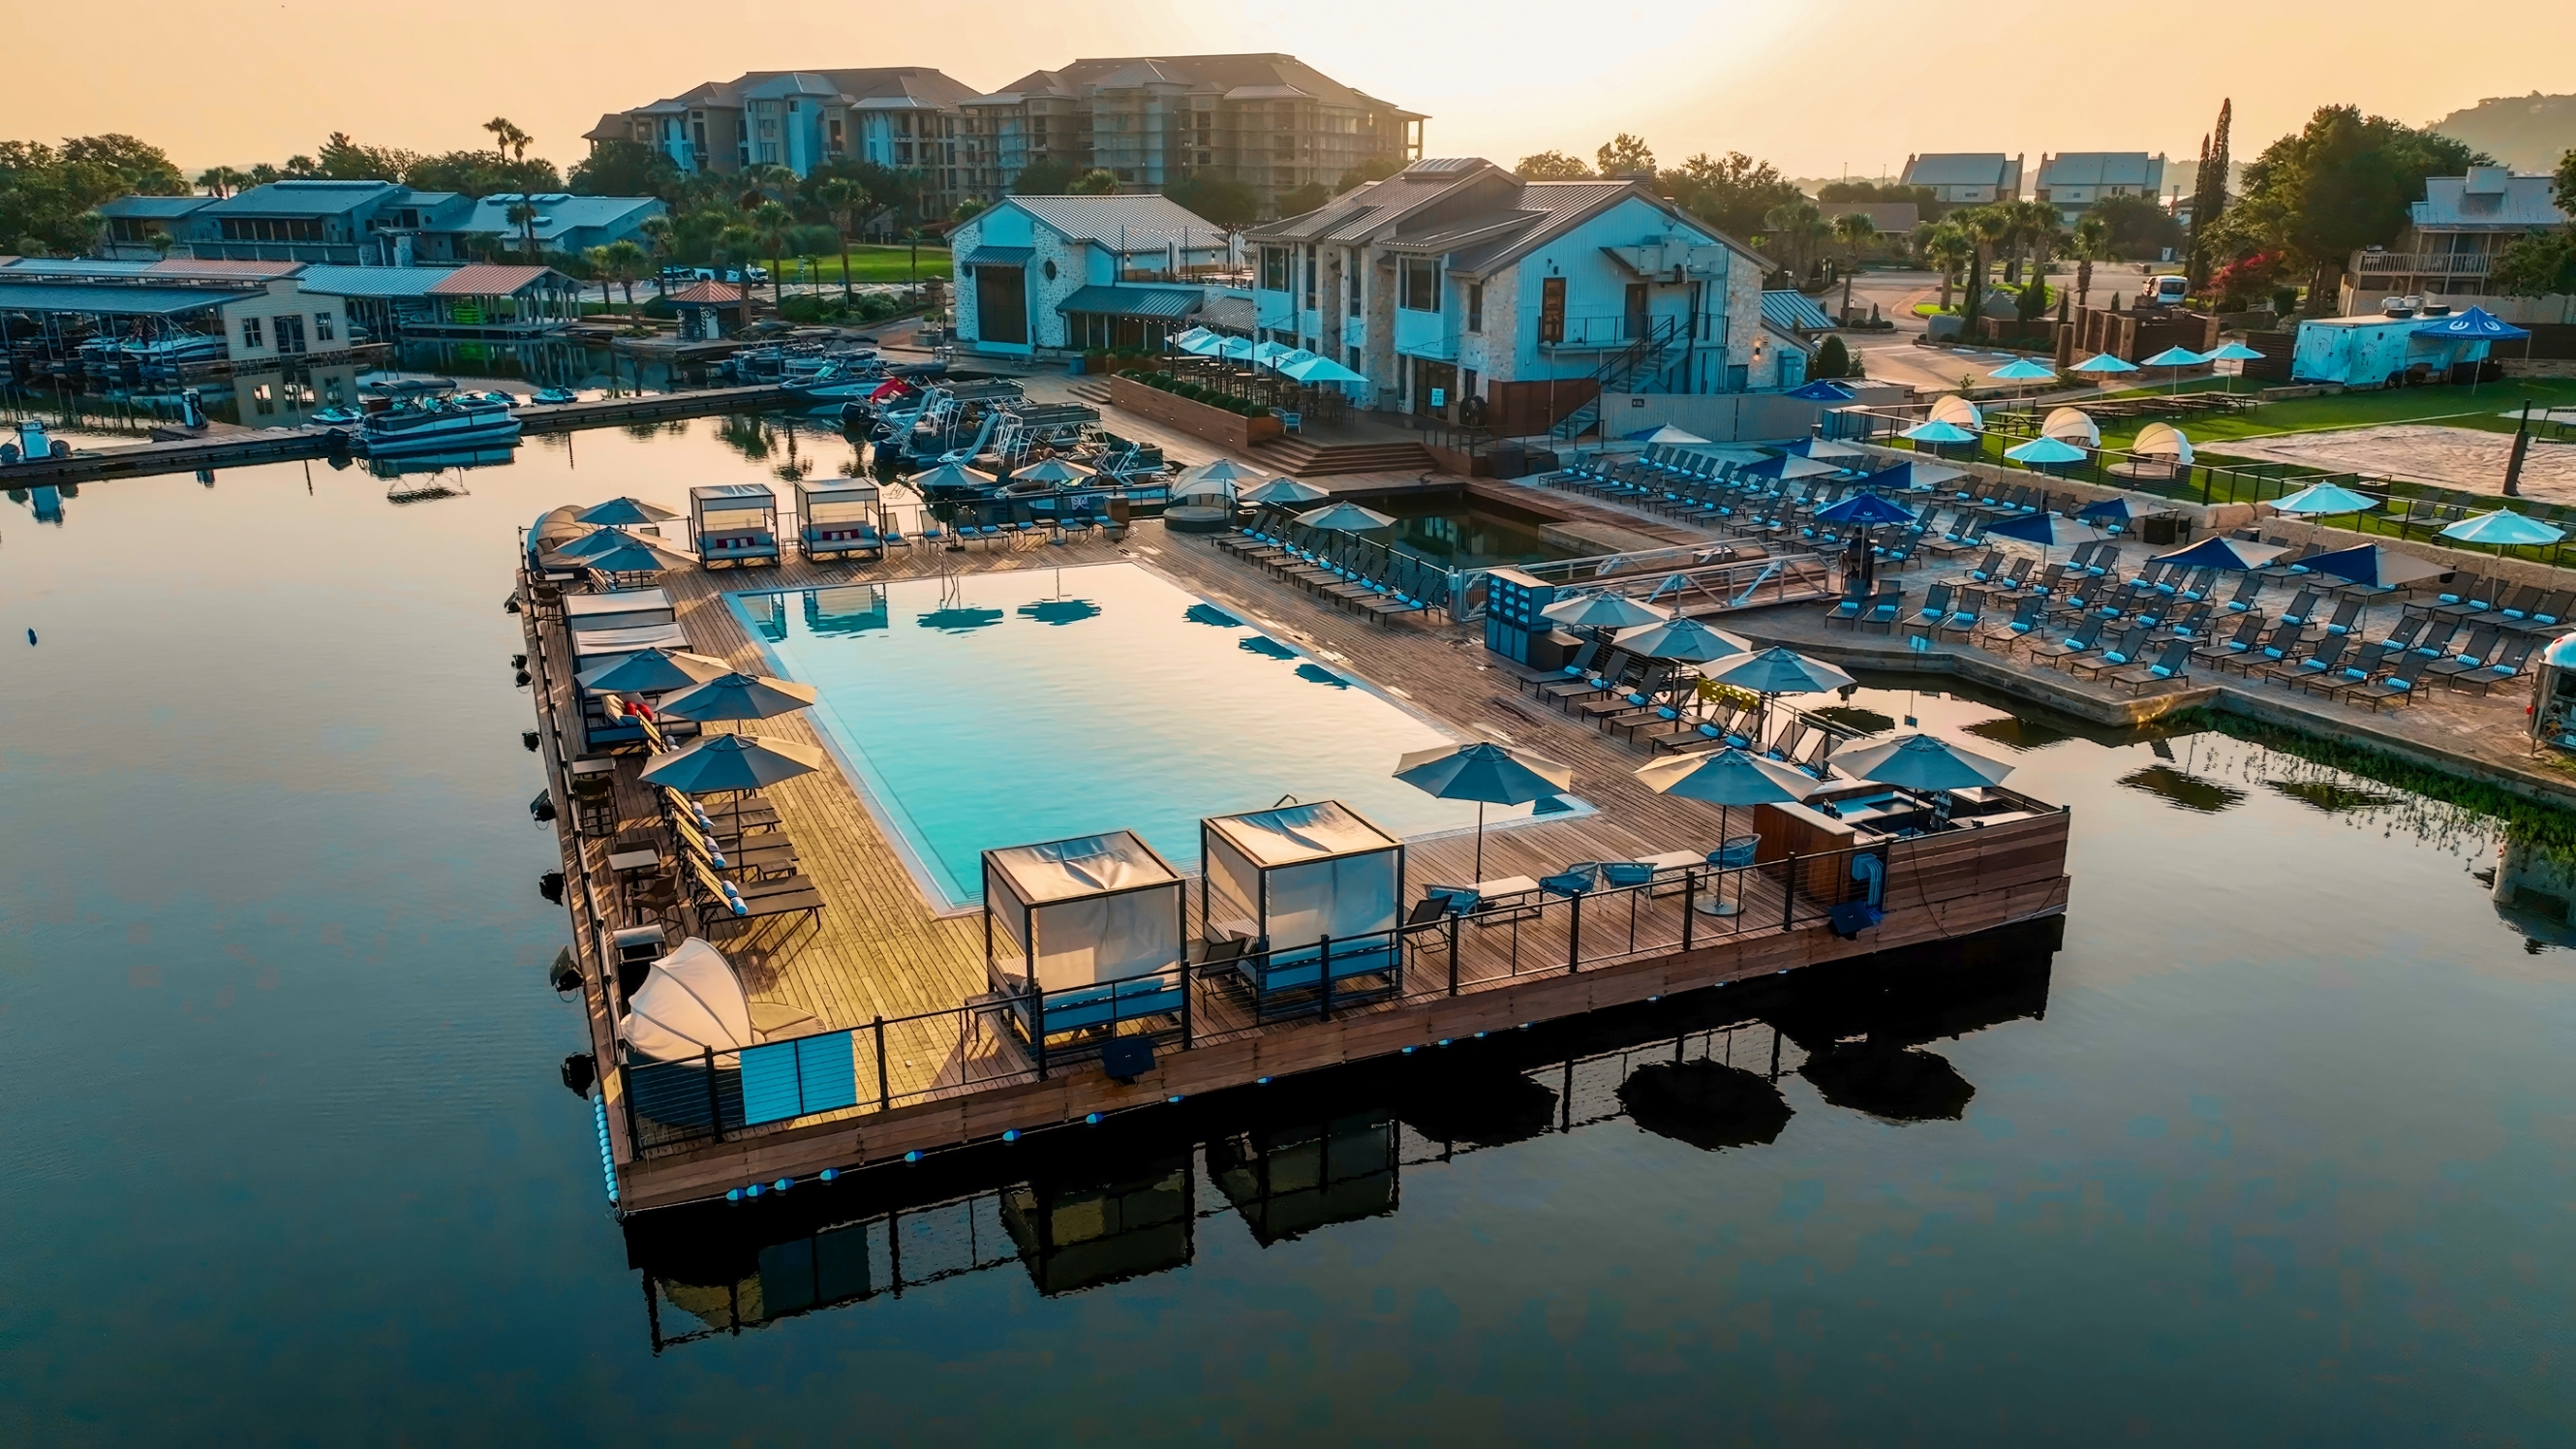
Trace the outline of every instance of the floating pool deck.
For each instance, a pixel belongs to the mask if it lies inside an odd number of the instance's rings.
[[[1694,912],[1697,890],[1602,895],[1581,912],[1556,898],[1536,917],[1435,931],[1412,941],[1404,993],[1287,1020],[1255,1021],[1247,1001],[1213,980],[1195,984],[1188,1042],[1129,1083],[1109,1079],[1095,1060],[1036,1062],[998,1015],[965,1008],[987,990],[982,917],[936,910],[851,784],[830,769],[765,790],[826,905],[821,915],[716,926],[715,941],[738,966],[771,1039],[851,1032],[833,1045],[856,1058],[858,1104],[722,1132],[672,1137],[632,1113],[615,1057],[613,983],[600,962],[605,930],[631,924],[606,859],[611,836],[655,821],[634,753],[617,757],[613,829],[581,835],[567,788],[561,719],[575,706],[561,617],[533,611],[524,622],[604,1097],[604,1147],[620,1210],[639,1211],[1045,1128],[1233,1086],[1904,945],[1956,938],[2063,910],[2068,816],[2039,804],[2014,822],[1885,845],[1884,920],[1849,937],[1835,933],[1827,912],[1856,895],[1847,858],[1765,827],[1764,864],[1725,887],[1743,906],[1730,918]],[[738,590],[825,587],[905,577],[1128,560],[1154,568],[1254,625],[1376,685],[1458,732],[1511,738],[1567,763],[1593,813],[1487,833],[1483,878],[1547,875],[1577,860],[1616,860],[1715,848],[1721,828],[1715,808],[1653,794],[1632,776],[1646,755],[1527,699],[1482,647],[1476,627],[1375,624],[1339,611],[1192,538],[1142,524],[1128,538],[817,565],[798,558],[773,571],[676,571],[663,579],[693,649],[757,670],[764,655],[724,596]],[[1453,835],[1411,845],[1408,884],[1475,879],[1472,839]],[[813,725],[795,715],[761,724],[761,733],[820,744]]]

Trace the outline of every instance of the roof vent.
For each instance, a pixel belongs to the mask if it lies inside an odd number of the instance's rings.
[[[2392,318],[2406,318],[2414,315],[2414,309],[2405,297],[2391,296],[2383,299],[2382,304],[2383,315]]]
[[[2463,192],[2473,196],[2503,195],[2508,189],[2509,167],[2497,165],[2468,167]]]

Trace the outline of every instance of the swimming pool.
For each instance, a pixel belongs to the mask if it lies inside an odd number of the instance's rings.
[[[1406,839],[1474,826],[1474,805],[1433,799],[1391,778],[1398,755],[1458,738],[1327,661],[1315,659],[1137,564],[1121,563],[731,596],[782,672],[821,691],[814,717],[879,817],[900,837],[935,905],[956,908],[979,901],[981,850],[1131,828],[1182,870],[1196,866],[1200,818],[1270,806],[1282,798],[1338,798]],[[1487,823],[1530,816],[1530,808],[1492,808]],[[1579,803],[1546,802],[1546,814],[1581,808]]]

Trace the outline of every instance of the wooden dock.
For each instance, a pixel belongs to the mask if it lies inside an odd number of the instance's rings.
[[[1188,1039],[1131,1082],[1111,1081],[1094,1062],[1039,1062],[997,1017],[964,1006],[987,988],[981,916],[944,914],[930,904],[850,782],[829,769],[764,791],[826,904],[819,920],[771,920],[713,937],[739,968],[770,1039],[840,1034],[865,1088],[857,1105],[722,1132],[669,1134],[631,1113],[614,1034],[613,974],[602,970],[605,932],[634,923],[606,858],[611,837],[657,823],[632,755],[619,757],[611,818],[583,834],[568,787],[565,727],[577,709],[560,618],[535,611],[524,621],[606,1109],[607,1149],[620,1209],[633,1211],[723,1196],[727,1191],[1028,1132],[1279,1076],[1906,945],[1954,939],[2063,909],[2067,816],[2043,806],[2010,823],[1868,848],[1884,869],[1883,920],[1838,936],[1826,913],[1857,892],[1849,853],[1808,853],[1772,824],[1757,868],[1683,889],[1607,893],[1577,906],[1559,898],[1524,920],[1468,924],[1408,939],[1403,992],[1286,1020],[1256,1020],[1244,995],[1216,979],[1193,980]],[[966,553],[899,553],[882,562],[791,562],[766,572],[677,571],[664,579],[692,648],[756,672],[763,657],[723,597],[729,591],[827,587],[936,574],[1132,560],[1344,669],[1359,673],[1457,732],[1507,738],[1569,763],[1592,814],[1489,832],[1484,877],[1551,874],[1569,862],[1713,850],[1721,830],[1715,809],[1654,794],[1632,777],[1646,755],[1519,694],[1516,682],[1457,625],[1373,624],[1183,535],[1144,523],[1120,544],[1095,539]],[[1409,846],[1411,883],[1474,878],[1468,838],[1434,838]],[[793,716],[760,725],[763,734],[820,744],[812,724]],[[1692,910],[1713,889],[1741,899],[1739,914],[1715,918]]]

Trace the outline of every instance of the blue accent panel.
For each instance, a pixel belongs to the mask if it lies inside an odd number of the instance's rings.
[[[856,1075],[851,1033],[845,1031],[746,1048],[740,1053],[745,1124],[757,1124],[856,1105]]]

